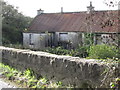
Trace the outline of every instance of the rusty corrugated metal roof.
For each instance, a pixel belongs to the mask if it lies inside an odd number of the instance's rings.
[[[29,31],[27,32],[38,32],[36,33],[43,32],[47,32],[45,31],[52,32],[78,32],[76,31],[85,32],[118,32],[118,10],[114,11],[95,11],[92,13],[87,14],[87,12],[80,12],[64,13],[44,13],[35,17],[35,18],[32,22],[29,28]]]

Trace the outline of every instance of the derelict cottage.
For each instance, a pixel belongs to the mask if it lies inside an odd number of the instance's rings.
[[[90,2],[90,6],[87,7],[87,11],[81,12],[63,12],[63,8],[62,8],[60,13],[44,13],[44,11],[40,9],[39,11],[38,9],[38,14],[34,19],[30,25],[27,32],[23,32],[23,45],[26,47],[37,49],[43,49],[47,47],[51,47],[62,46],[65,48],[75,48],[79,45],[84,45],[85,32],[86,33],[94,33],[94,39],[93,37],[94,43],[95,44],[101,44],[105,43],[112,44],[117,44],[118,38],[119,33],[118,24],[118,10],[108,11],[95,11],[93,5],[92,7],[92,2]]]

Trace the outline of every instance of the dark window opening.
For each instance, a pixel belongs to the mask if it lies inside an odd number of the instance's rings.
[[[33,40],[33,35],[31,34],[29,34],[29,43],[30,45],[34,45]]]

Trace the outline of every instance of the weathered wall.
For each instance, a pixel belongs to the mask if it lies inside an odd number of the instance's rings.
[[[108,66],[103,63],[98,63],[97,60],[89,59],[84,59],[76,57],[67,56],[63,56],[51,54],[50,53],[34,51],[17,49],[11,48],[0,47],[0,50],[2,50],[2,55],[3,63],[5,63],[17,68],[21,70],[28,69],[26,68],[30,68],[39,76],[46,76],[48,79],[55,80],[63,82],[63,84],[69,85],[76,85],[80,87],[83,86],[88,85],[94,87],[108,87],[110,83],[110,81],[114,76],[114,72],[110,72],[110,77],[107,72],[106,74],[105,71],[108,70],[109,72]],[[112,71],[112,68],[111,69]]]
[[[76,47],[80,44],[82,43],[82,37],[81,33],[77,32],[57,32],[55,33],[23,33],[23,45],[26,47],[36,49],[44,49],[45,47],[58,46],[59,46],[59,43],[63,44],[64,47],[64,44],[72,45],[70,47],[76,48],[74,47]],[[61,36],[59,36],[63,34],[66,33],[66,35]],[[30,39],[30,34],[32,34],[31,40]],[[32,41],[33,44],[30,44],[30,41]]]
[[[29,47],[29,33],[23,33],[23,44],[25,47]]]
[[[24,47],[30,48],[33,49],[44,49],[48,42],[49,36],[48,34],[44,33],[23,33],[23,43]],[[30,34],[32,34],[31,41],[30,38]],[[30,40],[32,43],[33,44],[30,44]]]
[[[64,47],[64,44],[68,44],[68,47],[75,48],[79,45],[83,44],[82,43],[82,33],[78,32],[58,32],[54,33],[56,34],[56,42],[57,40],[58,44],[61,43]],[[65,36],[65,34],[66,34],[66,35]]]

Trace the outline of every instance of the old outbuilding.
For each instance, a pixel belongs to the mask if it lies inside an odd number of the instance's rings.
[[[119,11],[117,10],[98,11],[95,11],[93,5],[92,7],[92,3],[89,4],[91,5],[86,8],[89,10],[82,12],[63,12],[63,10],[62,9],[60,13],[44,13],[44,11],[40,9],[39,11],[38,9],[38,14],[34,19],[30,25],[27,32],[23,32],[23,43],[25,47],[27,47],[37,49],[43,49],[47,47],[51,47],[62,46],[65,48],[75,48],[79,45],[84,45],[85,41],[85,35],[86,33],[90,33],[94,34],[93,41],[94,39],[94,44],[100,44],[105,43],[112,44],[116,45],[118,42],[118,36],[120,31],[119,26]]]

